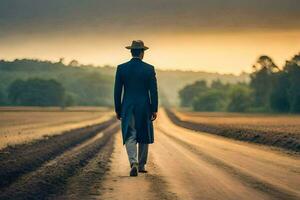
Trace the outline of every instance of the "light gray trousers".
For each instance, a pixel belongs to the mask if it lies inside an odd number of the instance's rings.
[[[137,147],[137,133],[135,127],[135,120],[133,115],[132,114],[128,128],[127,134],[128,134],[127,138],[125,142],[126,149],[128,156],[130,165],[134,163],[139,163],[139,167],[144,167],[145,163],[146,165],[148,154],[148,144],[143,144],[139,143]],[[137,148],[138,148],[138,153],[137,152]],[[138,154],[138,158],[137,157],[137,153]]]

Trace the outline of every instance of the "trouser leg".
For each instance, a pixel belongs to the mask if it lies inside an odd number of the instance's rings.
[[[142,168],[147,162],[148,154],[148,144],[143,144],[139,143],[138,148],[138,154],[139,164]]]
[[[137,144],[135,139],[131,137],[130,137],[126,140],[125,147],[126,145],[126,150],[127,152],[130,165],[134,164],[132,163],[136,163],[138,162],[137,159]]]
[[[138,162],[137,157],[137,149],[136,132],[135,125],[134,116],[132,116],[129,122],[128,130],[127,132],[128,136],[125,142],[126,150],[127,152],[130,165],[131,165]]]

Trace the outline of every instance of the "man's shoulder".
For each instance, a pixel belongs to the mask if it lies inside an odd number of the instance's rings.
[[[124,66],[125,66],[129,65],[130,61],[126,62],[118,65],[117,67],[120,68]]]
[[[154,69],[154,66],[141,60],[140,60],[139,64],[144,66],[145,67],[150,69]],[[124,63],[118,65],[117,67],[120,68],[125,68],[125,67],[130,65],[134,62],[131,60],[129,61],[128,61]]]
[[[144,64],[143,65],[152,69],[154,69],[154,66],[150,64],[143,61],[140,61]]]
[[[154,66],[141,60],[140,64],[141,63],[142,66],[143,64],[143,69],[146,71],[150,72],[150,73],[154,71],[155,71]]]

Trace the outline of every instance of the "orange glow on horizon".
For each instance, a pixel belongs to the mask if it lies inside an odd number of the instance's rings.
[[[152,35],[147,34],[111,35],[85,34],[76,36],[64,37],[57,35],[33,37],[25,41],[21,38],[6,38],[2,43],[0,48],[1,54],[1,58],[7,59],[22,58],[35,58],[51,60],[57,60],[61,57],[65,57],[67,61],[75,59],[84,64],[105,65],[115,65],[124,62],[130,58],[130,53],[123,47],[129,44],[134,39],[142,39],[149,48],[145,55],[145,61],[151,63],[160,69],[173,69],[188,70],[238,74],[243,71],[250,72],[251,68],[257,57],[263,54],[270,55],[279,66],[283,65],[285,61],[300,51],[300,31],[282,32],[284,31],[270,32],[254,32],[250,33],[246,32],[232,33],[164,33]],[[22,45],[19,44],[22,40]]]

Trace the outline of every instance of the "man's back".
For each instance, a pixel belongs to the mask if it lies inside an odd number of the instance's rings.
[[[118,72],[123,83],[124,88],[124,92],[123,101],[128,101],[134,103],[142,103],[142,102],[146,103],[150,103],[149,94],[150,89],[151,85],[151,78],[155,72],[153,66],[148,64],[137,58],[134,58],[127,62],[118,66]]]
[[[135,126],[137,133],[137,142],[146,143],[153,143],[154,139],[153,134],[153,126],[151,120],[155,119],[158,106],[158,97],[156,77],[154,67],[144,62],[138,58],[132,58],[129,62],[119,65],[116,72],[115,83],[114,95],[115,105],[115,110],[118,118],[122,119],[122,124],[123,142],[127,141],[126,140],[127,134],[129,124],[132,117],[134,118],[136,122]]]

